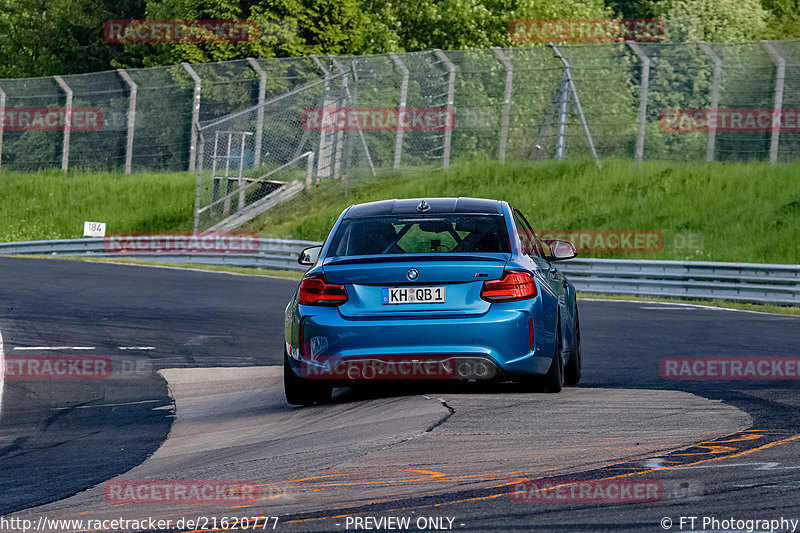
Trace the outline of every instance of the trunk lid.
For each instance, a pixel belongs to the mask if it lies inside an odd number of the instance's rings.
[[[509,258],[509,254],[484,254],[445,255],[408,254],[403,256],[337,257],[326,259],[322,265],[327,282],[346,285],[349,301],[337,308],[344,317],[363,318],[370,317],[383,318],[424,315],[468,315],[483,314],[489,310],[490,304],[479,297],[484,280],[500,279]],[[402,288],[443,287],[445,301],[441,303],[407,303],[399,304],[383,303],[384,288]],[[419,272],[415,279],[410,280],[408,274],[412,268]]]

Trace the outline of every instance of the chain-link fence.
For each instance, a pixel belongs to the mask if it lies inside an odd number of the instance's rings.
[[[502,161],[568,157],[616,157],[648,160],[739,161],[743,160],[790,161],[800,155],[800,40],[739,43],[607,43],[362,56],[259,59],[126,70],[48,78],[0,80],[0,169],[26,172],[49,168],[125,171],[196,171],[198,163],[213,175],[200,191],[200,206],[207,206],[242,184],[249,183],[288,163],[303,174],[309,158],[301,155],[314,152],[314,180],[330,177],[353,179],[419,169],[447,168],[452,162],[486,157]],[[309,109],[328,110],[346,108],[343,120],[362,114],[343,128],[304,123]],[[401,111],[419,112],[421,123],[396,124]],[[227,213],[225,200],[206,211],[210,222]],[[424,121],[452,113],[453,117],[434,127]],[[264,184],[247,189],[268,192]]]

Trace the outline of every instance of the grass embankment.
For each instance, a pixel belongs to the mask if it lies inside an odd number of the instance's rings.
[[[648,162],[639,166],[629,161],[604,161],[602,170],[592,162],[510,163],[503,166],[490,161],[459,165],[446,172],[380,179],[373,183],[356,188],[345,199],[340,183],[323,183],[310,194],[296,197],[245,226],[266,236],[318,240],[323,239],[338,214],[349,204],[389,198],[449,196],[471,196],[508,200],[525,213],[535,229],[650,229],[701,232],[703,240],[701,248],[690,252],[665,249],[658,253],[616,255],[612,257],[779,263],[800,264],[800,163],[772,166],[766,163],[722,164]]]
[[[186,173],[151,173],[126,175],[114,173],[82,173],[74,171],[67,174],[54,170],[35,173],[16,173],[0,172],[0,242],[82,237],[84,221],[107,222],[109,232],[147,232],[192,230],[192,226],[196,177]]]
[[[342,183],[327,181],[247,224],[244,229],[256,230],[262,236],[323,240],[337,215],[349,204],[389,198],[452,196],[484,197],[508,200],[525,213],[536,229],[633,229],[701,232],[702,246],[693,251],[665,249],[658,253],[617,255],[613,257],[783,263],[800,264],[800,162],[773,166],[765,163],[723,164],[648,162],[639,166],[631,161],[606,161],[600,170],[591,162],[560,162],[514,163],[476,162],[454,166],[449,171],[380,178],[353,188],[345,198]],[[49,171],[36,174],[0,173],[0,241],[80,237],[84,220],[107,222],[109,232],[185,231],[191,229],[195,178],[188,173],[120,175]]]

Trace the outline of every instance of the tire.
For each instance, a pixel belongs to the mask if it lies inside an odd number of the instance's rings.
[[[581,346],[580,325],[576,307],[575,335],[575,339],[570,351],[570,356],[566,366],[564,381],[565,385],[576,385],[580,382],[581,376],[582,359]]]
[[[543,392],[552,393],[559,393],[563,388],[564,384],[563,361],[561,353],[562,343],[561,344],[560,325],[559,330],[558,341],[556,347],[556,353],[547,374],[544,377],[542,381],[542,386]]]
[[[288,355],[284,352],[284,370],[283,375],[284,391],[286,400],[290,405],[306,406],[330,401],[332,393],[332,387],[326,383],[300,378],[296,376],[289,364]]]

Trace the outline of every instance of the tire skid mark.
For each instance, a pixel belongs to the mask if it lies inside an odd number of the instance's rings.
[[[775,435],[784,437],[756,446],[755,441],[766,435],[761,435],[758,439],[752,438],[739,438],[754,430],[746,430],[724,438],[723,442],[738,442],[743,444],[742,448],[734,449],[735,453],[725,454],[721,452],[712,457],[697,460],[685,459],[672,462],[668,465],[641,470],[639,466],[641,460],[616,465],[595,471],[599,475],[610,470],[631,470],[624,473],[596,478],[592,476],[585,476],[584,480],[607,481],[672,470],[746,456],[773,447],[795,442],[800,439],[800,435],[793,435],[787,432]],[[512,493],[507,488],[519,482],[518,478],[495,487],[505,489],[495,493],[432,503],[386,509],[380,509],[381,513],[401,512],[405,511],[428,508],[436,508],[456,504],[490,500],[508,496]],[[365,512],[366,510],[354,510],[345,514],[292,519],[281,522],[285,524],[311,522],[343,518]],[[701,457],[709,454],[706,446],[706,450],[697,453],[667,454],[658,457],[670,458],[675,457]],[[551,490],[576,484],[574,481],[552,486],[540,490]],[[698,448],[703,448],[702,444],[708,444],[704,442],[700,445],[689,448],[683,452]]]

